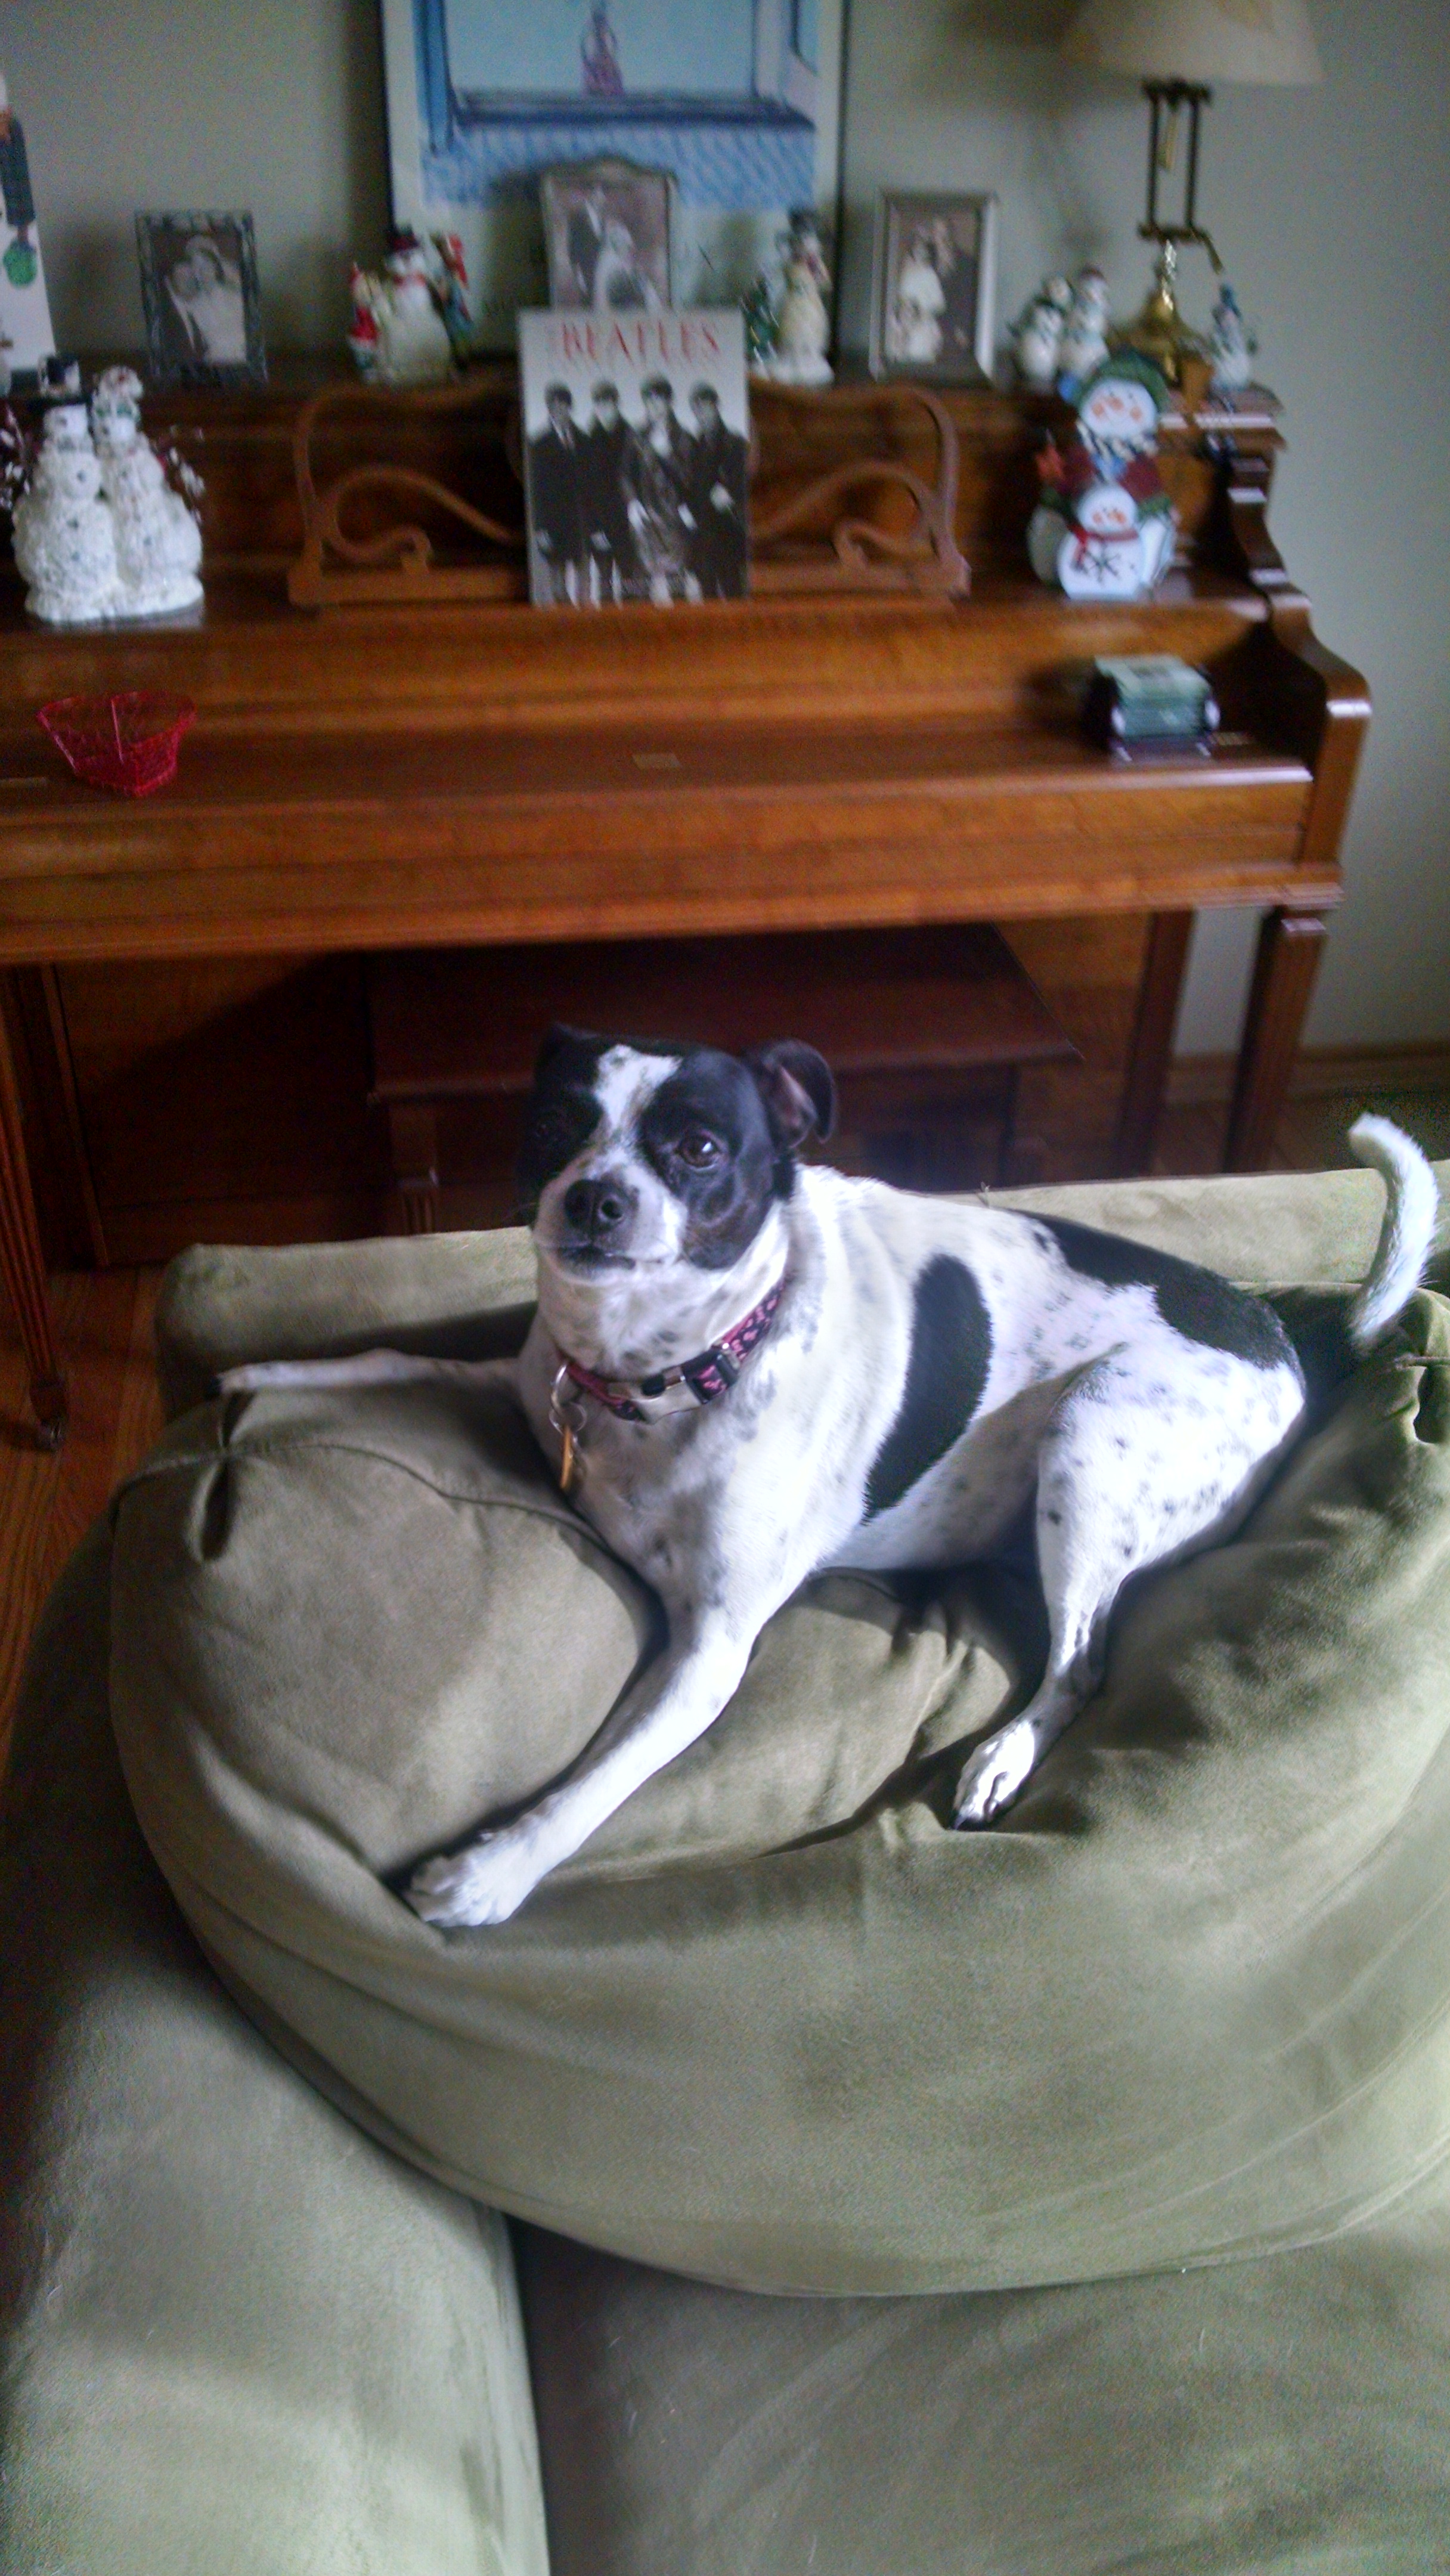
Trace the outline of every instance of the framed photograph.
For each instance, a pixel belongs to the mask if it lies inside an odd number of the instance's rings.
[[[905,374],[931,383],[981,383],[989,378],[993,360],[997,203],[994,196],[933,193],[883,194],[879,201],[871,314],[870,369],[876,379]]]
[[[734,303],[774,264],[792,210],[810,206],[828,237],[836,214],[843,0],[555,0],[527,9],[514,0],[381,0],[393,220],[420,233],[455,232],[463,243],[479,349],[512,348],[517,311],[549,301],[558,255],[540,220],[540,181],[568,165],[614,159],[670,175],[670,300],[684,308]]]
[[[748,585],[748,420],[743,316],[732,309],[646,312],[524,312],[518,318],[531,599],[538,605],[594,610],[640,600],[665,607],[684,601],[742,598]]]
[[[244,212],[168,212],[137,215],[136,226],[150,370],[159,383],[239,384],[265,381],[266,374],[253,220]]]
[[[671,305],[670,222],[671,178],[667,171],[645,169],[624,160],[607,158],[558,168],[544,175],[540,188],[551,308],[560,311],[661,311]]]

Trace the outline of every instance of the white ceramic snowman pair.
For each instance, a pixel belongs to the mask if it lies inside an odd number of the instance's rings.
[[[129,368],[113,368],[101,376],[90,419],[82,403],[55,405],[46,415],[42,448],[27,490],[14,506],[14,556],[27,586],[27,609],[46,623],[68,625],[173,613],[200,600],[201,529],[196,516],[167,480],[160,460],[140,430],[141,381]]]
[[[1062,275],[1047,277],[1025,311],[1015,329],[1017,367],[1025,383],[1038,392],[1056,389],[1066,400],[1075,400],[1078,391],[1108,355],[1107,329],[1108,290],[1102,270],[1093,264],[1081,269],[1075,285]]]

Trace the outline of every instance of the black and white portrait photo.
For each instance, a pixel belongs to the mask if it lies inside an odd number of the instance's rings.
[[[169,213],[136,217],[150,368],[160,382],[238,383],[266,378],[252,218],[244,213]]]
[[[883,195],[878,213],[875,284],[871,320],[871,371],[875,376],[906,375],[943,382],[980,382],[990,374],[992,358],[993,293],[996,241],[996,201],[993,197]]]
[[[605,313],[666,310],[671,302],[670,229],[670,174],[612,158],[545,172],[540,190],[546,240],[550,299],[554,309]]]
[[[641,601],[660,605],[744,597],[748,578],[748,432],[742,320],[737,310],[596,318],[537,313],[519,316],[532,598],[539,605],[595,608]]]

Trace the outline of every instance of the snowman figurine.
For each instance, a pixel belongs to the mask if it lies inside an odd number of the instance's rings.
[[[95,623],[117,614],[120,589],[112,512],[102,493],[102,472],[83,403],[56,405],[46,414],[42,447],[26,492],[14,503],[13,520],[15,562],[27,585],[26,608],[45,623],[63,625]]]
[[[113,616],[142,617],[172,613],[195,603],[203,596],[198,570],[203,542],[198,518],[168,481],[160,459],[140,428],[142,381],[130,367],[116,366],[103,372],[92,399],[91,421],[101,472],[101,487],[112,511],[119,593]]]
[[[1071,307],[1063,328],[1058,358],[1057,389],[1063,400],[1074,402],[1084,385],[1109,356],[1106,329],[1109,291],[1102,270],[1089,264],[1080,271]]]
[[[1253,361],[1257,353],[1257,343],[1248,333],[1233,287],[1224,281],[1213,309],[1209,346],[1212,363],[1210,382],[1212,392],[1217,395],[1231,395],[1241,391],[1251,382]]]
[[[1137,352],[1122,351],[1102,364],[1084,388],[1078,405],[1076,434],[1063,453],[1050,441],[1037,460],[1043,495],[1028,528],[1028,552],[1037,577],[1075,599],[1132,599],[1150,592],[1171,560],[1176,522],[1156,461],[1158,422],[1168,391],[1159,370]]]
[[[1049,276],[1025,309],[1014,329],[1016,364],[1024,382],[1034,391],[1051,391],[1056,381],[1066,320],[1074,301],[1073,287],[1064,275]]]
[[[370,276],[354,268],[351,286],[355,323],[348,340],[363,373],[373,381],[396,386],[421,385],[445,380],[452,371],[454,349],[428,249],[411,231],[396,235],[380,276]]]

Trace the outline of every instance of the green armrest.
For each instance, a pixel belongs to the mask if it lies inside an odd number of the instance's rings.
[[[396,2161],[339,2115],[241,2016],[207,1969],[136,1828],[119,1772],[107,1710],[110,1546],[103,1528],[86,1540],[53,1596],[33,1648],[0,1826],[0,2382],[5,2443],[0,2492],[0,2566],[11,2576],[438,2576],[458,2568],[544,2576],[547,2565],[533,2419],[509,2242],[502,2221]]]

